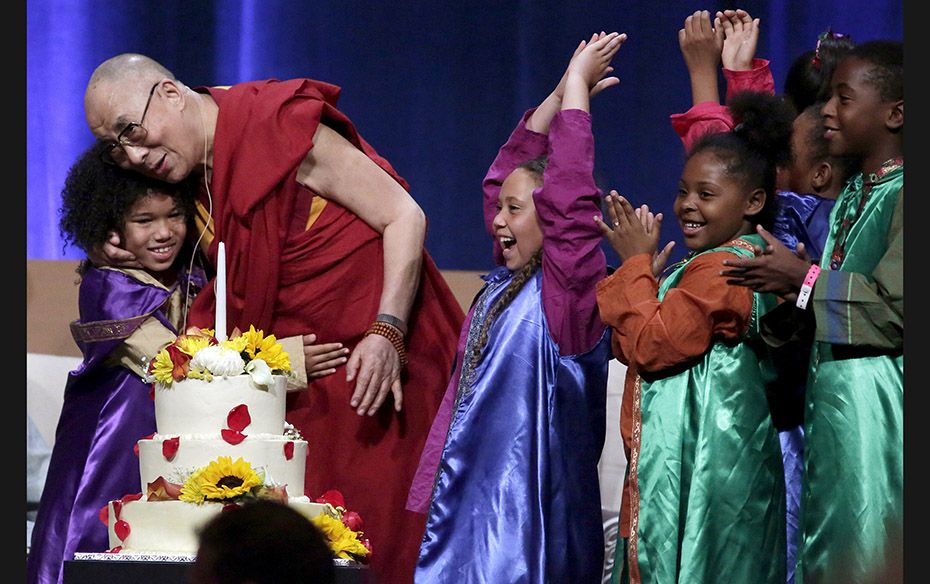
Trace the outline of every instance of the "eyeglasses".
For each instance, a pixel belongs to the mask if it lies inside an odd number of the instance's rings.
[[[124,127],[122,131],[118,134],[115,142],[110,142],[100,155],[102,162],[112,165],[119,165],[127,160],[128,156],[124,148],[126,146],[141,146],[147,137],[147,130],[143,125],[144,120],[146,115],[156,88],[157,88],[160,82],[153,85],[149,93],[141,118],[139,122],[131,122]]]

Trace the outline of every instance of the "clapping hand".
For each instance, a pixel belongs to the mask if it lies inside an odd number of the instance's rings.
[[[653,275],[658,276],[664,267],[674,246],[674,241],[668,242],[660,252],[658,246],[663,213],[653,214],[646,204],[634,209],[630,203],[615,190],[611,190],[605,199],[608,215],[611,223],[610,227],[599,217],[594,218],[612,247],[623,261],[641,253],[651,253]]]

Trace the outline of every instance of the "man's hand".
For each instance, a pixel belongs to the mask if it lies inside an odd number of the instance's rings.
[[[120,247],[122,243],[119,234],[112,230],[109,235],[108,241],[88,252],[88,258],[92,264],[98,267],[103,266],[109,266],[127,268],[141,268],[143,267],[134,254]]]
[[[350,400],[350,405],[357,410],[358,415],[373,415],[381,406],[389,391],[394,395],[395,411],[401,411],[403,400],[403,394],[400,376],[401,370],[399,356],[391,341],[382,335],[370,334],[360,341],[350,356],[347,366],[347,381],[357,380],[355,388]]]
[[[306,370],[308,379],[323,377],[334,373],[337,367],[346,363],[349,350],[340,343],[328,343],[316,344],[317,334],[302,335]]]
[[[799,243],[795,254],[761,226],[757,226],[757,231],[767,243],[764,249],[755,246],[755,257],[724,260],[723,264],[729,268],[721,271],[721,275],[728,277],[728,283],[748,287],[755,291],[773,293],[788,300],[795,300],[812,262],[805,250],[803,244]]]

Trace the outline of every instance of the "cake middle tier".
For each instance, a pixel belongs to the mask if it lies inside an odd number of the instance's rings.
[[[151,438],[138,441],[139,450],[141,481],[141,492],[146,494],[148,484],[161,477],[172,483],[182,484],[193,470],[204,467],[221,456],[228,456],[234,461],[240,458],[249,463],[254,470],[264,473],[266,485],[272,483],[278,486],[286,486],[287,494],[292,497],[304,496],[304,489],[307,454],[307,442],[303,440],[291,440],[282,435],[251,435],[237,445],[229,444],[218,435],[191,435],[169,436],[157,434]],[[169,459],[165,456],[164,441],[178,437],[177,449]]]

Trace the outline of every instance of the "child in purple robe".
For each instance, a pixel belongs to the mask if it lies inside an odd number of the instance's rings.
[[[588,98],[617,82],[609,63],[627,35],[601,33],[580,44],[557,88],[536,108],[526,113],[492,164],[483,182],[485,224],[493,239],[497,268],[491,272],[468,314],[459,339],[456,366],[429,435],[408,500],[408,509],[428,513],[414,580],[429,584],[447,582],[528,583],[601,581],[604,546],[597,464],[604,441],[609,338],[596,308],[595,283],[606,276],[606,261],[593,217],[600,214],[601,193],[593,180],[594,148]]]
[[[59,227],[66,241],[87,252],[117,234],[123,247],[138,257],[138,268],[95,266],[88,259],[80,263],[79,319],[71,323],[71,332],[83,355],[83,362],[68,375],[54,446],[34,528],[27,563],[27,583],[55,584],[62,582],[64,561],[73,559],[75,552],[104,552],[109,548],[107,526],[101,519],[101,510],[107,502],[140,491],[140,469],[134,447],[139,439],[156,432],[154,405],[150,393],[150,385],[143,380],[149,359],[182,331],[188,305],[205,281],[202,270],[191,265],[193,248],[186,239],[194,218],[194,194],[188,183],[166,184],[104,163],[100,156],[107,146],[98,142],[82,154],[69,171],[63,188]]]

